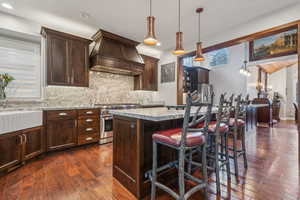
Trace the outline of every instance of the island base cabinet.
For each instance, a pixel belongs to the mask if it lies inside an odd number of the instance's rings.
[[[0,136],[0,171],[3,171],[12,167],[22,162],[22,157],[22,132],[14,132],[16,133],[11,133]]]
[[[156,131],[182,127],[182,120],[172,120],[160,122],[154,122],[138,119],[118,116],[114,116],[113,123],[114,136],[113,143],[113,177],[115,178],[134,195],[138,199],[142,199],[150,194],[151,186],[149,178],[145,176],[148,171],[152,169],[152,136]],[[176,150],[163,146],[159,145],[158,150],[158,165],[161,166],[177,159],[177,154]],[[170,183],[176,180],[177,175],[175,169],[171,169],[163,172],[158,175],[158,179],[163,183]]]
[[[77,123],[75,119],[70,119],[68,120],[61,120],[49,121],[47,124],[47,150],[49,151],[63,149],[75,146],[77,145]]]

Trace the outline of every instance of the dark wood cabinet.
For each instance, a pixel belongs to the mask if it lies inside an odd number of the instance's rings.
[[[186,90],[192,90],[190,91],[198,90],[199,85],[202,84],[209,84],[209,70],[207,69],[202,68],[198,67],[185,67],[184,87],[185,89]],[[187,80],[189,81],[186,81]]]
[[[16,133],[11,133],[3,135],[0,136],[0,171],[2,171],[10,168],[22,162],[22,140],[23,142],[22,136],[22,132],[14,132]]]
[[[137,90],[142,90],[157,91],[158,89],[158,65],[159,59],[152,57],[144,55],[141,55],[144,61],[145,65],[145,67],[143,72],[141,75],[135,76],[134,81],[135,81],[134,85],[134,89]]]
[[[25,161],[32,158],[37,156],[41,154],[45,151],[45,147],[44,128],[42,127],[38,127],[29,129],[23,131],[23,135],[22,135],[24,139],[23,138],[24,143],[23,148],[23,159],[21,160]]]
[[[72,35],[60,32],[43,27],[41,31],[46,40],[46,60],[47,82],[48,85],[54,85],[77,86],[88,87],[89,83],[89,73],[89,53],[88,48],[91,41],[87,39],[82,38]]]
[[[59,120],[49,121],[47,124],[47,150],[50,151],[54,150],[63,149],[75,146],[77,143],[77,127],[76,123],[77,123],[76,119],[66,119],[68,120],[61,119],[63,120]]]
[[[37,127],[10,133],[5,134],[0,136],[0,171],[12,169],[29,159],[33,158],[41,154],[45,151],[45,144],[43,127]]]

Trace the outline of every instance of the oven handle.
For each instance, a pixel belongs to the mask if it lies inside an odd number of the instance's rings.
[[[103,118],[101,118],[101,125],[100,130],[101,128],[100,135],[100,140],[101,138],[104,134],[105,130],[105,119]]]

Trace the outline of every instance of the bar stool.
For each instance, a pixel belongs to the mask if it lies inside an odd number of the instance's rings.
[[[225,94],[221,94],[218,108],[218,112],[216,116],[216,121],[209,122],[208,131],[208,139],[207,152],[209,160],[212,164],[212,166],[207,166],[208,170],[214,171],[216,176],[216,183],[217,195],[221,196],[221,192],[220,173],[222,167],[226,165],[227,179],[227,185],[231,185],[230,162],[229,157],[228,142],[229,120],[230,120],[231,108],[230,106],[231,102],[230,100],[225,100]],[[199,123],[198,128],[205,126]],[[220,150],[221,147],[221,152]]]
[[[157,132],[153,134],[153,166],[150,178],[152,184],[151,193],[151,200],[154,200],[156,196],[156,189],[157,187],[168,193],[176,199],[179,200],[187,200],[192,194],[204,188],[206,199],[207,197],[207,191],[208,183],[206,163],[206,140],[208,132],[208,125],[210,121],[213,97],[212,91],[209,102],[205,103],[200,102],[200,100],[197,96],[197,92],[192,94],[188,91],[187,98],[187,104],[185,110],[184,120],[182,129],[175,129]],[[178,182],[179,186],[179,195],[170,188],[157,181],[157,174],[161,171],[174,166],[178,169],[178,174],[179,178]],[[202,170],[203,176],[202,180],[194,176],[186,170],[185,163],[187,152],[198,149],[199,147],[201,150],[202,164],[197,162],[192,162],[193,165],[203,165]],[[159,167],[157,165],[157,148],[158,144],[177,150],[178,154],[178,160],[175,161],[174,165],[169,163]],[[185,178],[198,184],[186,192],[185,189]],[[204,127],[200,129],[194,128],[190,128],[201,122],[204,122]],[[204,109],[205,111],[203,116],[199,116]]]
[[[229,124],[230,130],[230,134],[234,135],[233,136],[233,147],[228,149],[233,152],[233,156],[229,156],[234,160],[235,175],[238,179],[239,174],[238,169],[238,157],[243,156],[244,162],[244,168],[247,169],[248,165],[247,166],[246,146],[245,136],[246,130],[245,128],[246,124],[245,122],[246,118],[246,112],[249,101],[247,100],[242,100],[241,94],[240,96],[239,94],[236,100],[235,110],[235,114],[234,118],[231,118]],[[239,132],[241,136],[241,142],[242,146],[239,150],[238,145],[238,136]]]

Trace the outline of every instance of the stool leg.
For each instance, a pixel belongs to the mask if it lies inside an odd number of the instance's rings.
[[[245,133],[245,127],[243,127],[242,134],[242,147],[244,162],[244,166],[246,170],[248,168],[247,159],[246,152],[246,148]]]
[[[189,156],[188,160],[189,158],[188,169],[188,173],[191,174],[192,162],[191,164],[192,160],[192,150],[190,150],[189,152]]]
[[[224,159],[224,146],[225,148],[224,144],[225,146],[224,138],[225,140],[225,136],[223,134],[221,137],[221,158]]]
[[[228,146],[229,148],[228,144],[229,146],[228,141],[228,133],[226,133],[225,136],[225,150],[226,160],[227,164],[226,162],[227,177],[227,184],[230,184],[231,180],[230,164],[229,151]]]
[[[237,127],[234,132],[233,143],[233,148],[234,160],[235,172],[235,176],[237,177],[239,176],[238,169],[238,154],[237,150],[238,152],[237,145]]]
[[[153,143],[153,159],[152,163],[153,161],[152,172],[152,179],[151,196],[151,200],[155,200],[156,196],[156,187],[157,175],[157,171],[156,173],[157,169],[157,144],[154,140]]]
[[[221,195],[220,182],[220,178],[219,174],[220,170],[219,165],[219,149],[218,138],[216,135],[215,139],[214,150],[214,155],[215,169],[216,179],[217,195]]]
[[[208,181],[207,168],[207,164],[206,149],[206,145],[203,145],[202,148],[202,169],[204,184],[205,182],[206,186],[204,190],[205,200],[208,199]]]
[[[181,147],[179,151],[179,166],[178,173],[179,181],[178,179],[179,189],[179,199],[177,200],[184,200],[185,190],[184,173],[185,168],[184,170],[185,154],[185,149]]]

